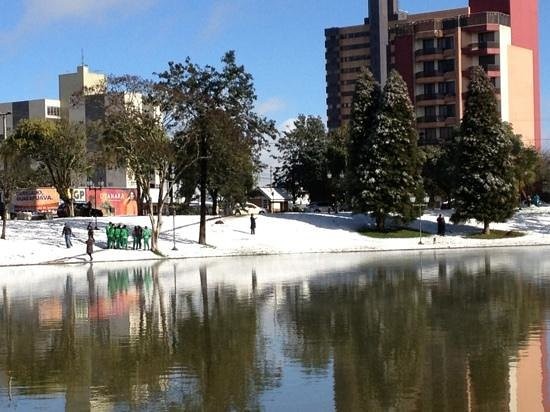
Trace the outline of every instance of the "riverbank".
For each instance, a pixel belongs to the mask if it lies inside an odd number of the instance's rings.
[[[249,227],[250,221],[247,216],[238,217],[210,218],[207,223],[206,238],[208,245],[198,245],[199,216],[176,216],[174,227],[172,217],[164,217],[163,229],[159,244],[164,257],[142,250],[119,250],[107,249],[105,228],[109,222],[125,224],[131,228],[136,225],[150,226],[149,218],[143,216],[133,217],[106,217],[98,219],[98,229],[95,233],[94,262],[129,261],[171,258],[192,258],[251,255],[388,251],[522,246],[550,245],[550,207],[529,207],[521,210],[506,223],[492,224],[490,229],[521,231],[526,236],[494,240],[472,239],[464,236],[480,231],[481,226],[472,221],[462,225],[447,224],[447,233],[444,237],[436,236],[436,219],[439,213],[443,214],[448,222],[450,211],[426,211],[421,220],[422,231],[429,234],[423,238],[423,244],[419,244],[418,238],[392,239],[377,239],[359,234],[358,230],[373,223],[368,216],[343,213],[336,215],[301,213],[290,213],[262,216],[257,216],[256,234],[251,236]],[[8,221],[7,240],[0,240],[0,266],[80,263],[88,261],[85,243],[89,218],[68,218],[46,221]],[[71,225],[74,235],[72,248],[66,249],[61,233],[64,223]],[[411,228],[419,229],[419,219],[409,224]],[[173,250],[173,234],[177,250]]]

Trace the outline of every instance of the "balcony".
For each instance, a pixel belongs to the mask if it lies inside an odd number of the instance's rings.
[[[443,54],[444,49],[439,47],[429,47],[431,48],[426,48],[420,49],[415,51],[415,56],[418,57],[423,56],[434,55]]]
[[[478,43],[473,43],[463,48],[463,53],[471,55],[481,55],[500,54],[500,42],[480,42]]]
[[[417,123],[440,123],[444,122],[446,118],[445,116],[435,115],[431,115],[429,116],[418,117],[417,119]]]
[[[442,70],[436,70],[438,69],[434,70],[426,70],[420,71],[415,74],[416,79],[428,78],[439,77],[443,77],[444,73]]]
[[[489,77],[499,77],[500,75],[500,65],[498,64],[480,64],[482,65],[478,65],[483,68]],[[474,68],[472,67],[469,68],[463,71],[463,75],[468,78],[470,78],[471,70]]]
[[[416,97],[416,101],[419,102],[424,102],[438,100],[444,100],[446,96],[445,94],[441,93],[428,93],[430,94],[425,94],[417,95]]]
[[[474,26],[503,25],[506,26],[511,26],[511,20],[509,15],[503,13],[497,12],[482,12],[469,15],[460,16],[460,26],[467,28]]]

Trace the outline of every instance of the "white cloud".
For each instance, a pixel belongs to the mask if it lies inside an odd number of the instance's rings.
[[[209,12],[206,23],[203,28],[200,34],[203,39],[210,40],[221,34],[230,21],[232,16],[236,15],[239,8],[236,1],[229,1],[219,0],[214,3]]]
[[[52,0],[46,1],[42,0],[21,0],[23,12],[20,19],[16,22],[11,31],[6,31],[0,36],[0,40],[7,42],[13,42],[28,34],[30,32],[36,31],[53,23],[68,20],[76,21],[84,19],[96,19],[101,18],[108,12],[133,10],[140,9],[149,5],[155,0]]]
[[[259,114],[264,116],[268,114],[280,111],[286,108],[286,104],[281,98],[274,97],[262,102],[258,105],[257,110]]]

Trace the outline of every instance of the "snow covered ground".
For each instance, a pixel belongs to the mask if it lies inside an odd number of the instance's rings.
[[[423,240],[423,245],[418,245],[418,238],[398,239],[376,239],[361,235],[357,231],[373,222],[368,216],[343,213],[336,215],[301,213],[291,213],[257,216],[256,234],[251,236],[249,228],[250,221],[247,216],[237,217],[212,218],[208,219],[206,235],[207,246],[197,244],[199,216],[175,216],[175,235],[177,251],[172,251],[172,217],[164,217],[163,230],[160,241],[160,249],[167,258],[175,258],[326,252],[381,251],[397,250],[465,248],[541,245],[550,245],[550,207],[529,207],[521,210],[506,223],[492,224],[491,229],[523,231],[527,234],[523,237],[495,240],[467,239],[464,235],[480,230],[481,226],[472,221],[462,225],[447,224],[447,235],[443,237],[435,236],[437,214],[442,213],[448,218],[451,212],[437,210],[427,211],[422,218],[422,230],[431,234]],[[0,240],[0,266],[35,264],[76,263],[89,260],[85,252],[86,229],[90,218],[69,218],[47,221],[8,221],[7,240]],[[106,217],[98,219],[99,230],[95,234],[96,242],[94,256],[95,262],[147,260],[163,258],[148,251],[118,250],[106,249],[105,227],[109,222],[125,224],[131,228],[135,225],[150,226],[148,217]],[[72,227],[74,236],[72,248],[66,249],[61,230],[66,221]],[[409,226],[417,229],[419,224],[418,219]],[[216,224],[220,219],[224,224]]]

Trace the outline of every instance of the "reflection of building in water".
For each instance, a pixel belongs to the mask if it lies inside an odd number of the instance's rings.
[[[510,365],[509,381],[510,387],[510,399],[509,410],[512,411],[544,412],[550,405],[547,397],[549,392],[546,390],[548,383],[548,370],[546,370],[545,358],[547,358],[545,333],[541,333],[539,336],[534,336],[526,342],[525,347],[520,350],[518,355],[518,359]]]

